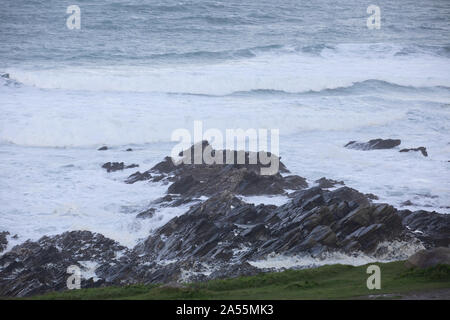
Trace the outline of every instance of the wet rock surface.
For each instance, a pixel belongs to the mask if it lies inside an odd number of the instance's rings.
[[[53,290],[61,290],[66,288],[66,282],[68,277],[67,268],[72,265],[79,266],[82,270],[86,268],[81,263],[86,261],[94,264],[107,263],[114,263],[117,253],[126,251],[126,248],[100,234],[92,233],[88,231],[74,231],[51,237],[44,237],[35,242],[29,241],[15,247],[10,251],[0,256],[0,296],[27,296]],[[102,280],[96,281],[92,278],[84,278],[81,283],[82,287],[88,287],[102,285]]]
[[[8,243],[7,237],[9,234],[9,232],[5,231],[1,231],[0,234],[0,253],[4,251],[7,247]]]
[[[405,148],[400,150],[399,152],[408,152],[412,151],[419,152],[419,150],[424,157],[428,157],[428,155],[427,151],[425,147],[420,147],[416,148]]]
[[[136,218],[145,219],[153,217],[156,210],[157,209],[151,208],[148,209],[136,215]]]
[[[384,204],[373,205],[363,195],[352,189],[345,187],[332,192],[314,188],[299,192],[291,202],[280,207],[248,204],[240,200],[228,192],[215,196],[200,204],[194,206],[185,214],[173,219],[159,229],[140,246],[135,249],[140,253],[168,260],[175,259],[201,259],[206,262],[223,263],[261,259],[271,253],[292,255],[302,253],[318,256],[323,253],[338,250],[345,252],[360,251],[372,254],[379,243],[387,240],[402,239],[406,234],[401,218],[393,207]]]
[[[144,283],[170,283],[186,281],[198,281],[255,274],[267,270],[256,268],[252,263],[274,255],[321,258],[331,253],[362,254],[375,258],[380,257],[393,250],[390,245],[395,242],[408,243],[420,243],[421,247],[431,248],[450,245],[450,215],[421,211],[398,210],[388,204],[372,203],[372,196],[342,185],[339,181],[324,178],[316,181],[320,186],[309,188],[304,178],[289,174],[287,168],[280,162],[280,171],[270,176],[260,175],[262,165],[258,164],[174,164],[171,158],[167,157],[144,173],[137,172],[128,177],[125,183],[135,183],[139,181],[162,182],[167,184],[168,194],[154,201],[151,207],[137,215],[139,219],[152,218],[157,207],[172,206],[189,203],[190,207],[185,213],[172,219],[152,233],[132,249],[128,249],[101,235],[85,231],[74,231],[51,237],[44,237],[37,241],[27,241],[0,256],[0,295],[17,296],[27,296],[54,290],[65,290],[68,275],[66,271],[69,265],[79,265],[83,271],[82,287]],[[281,206],[246,203],[241,196],[254,195],[287,195],[288,189],[290,201]],[[86,269],[86,262],[93,266],[89,273]],[[254,156],[249,153],[242,153],[243,158]],[[209,145],[202,143],[202,151]]]
[[[401,144],[401,140],[397,139],[374,139],[367,142],[363,142],[351,141],[344,146],[344,147],[352,149],[363,150],[389,149],[393,148]]]
[[[323,177],[319,179],[314,182],[319,184],[317,185],[321,188],[332,188],[337,186],[338,185],[344,185],[344,182],[342,181],[337,181],[332,179],[328,179],[324,177]]]
[[[274,158],[279,164],[279,171],[272,175],[261,175],[262,169],[269,165],[262,165],[258,154],[250,152],[224,151],[213,150],[209,144],[204,141],[201,146],[201,152],[208,148],[213,155],[217,156],[221,159],[220,164],[206,164],[202,159],[195,159],[195,155],[194,146],[184,152],[189,155],[181,158],[176,165],[169,156],[157,164],[151,169],[143,173],[138,172],[132,175],[127,179],[127,183],[145,180],[157,181],[166,180],[171,183],[168,189],[168,193],[177,195],[185,200],[214,195],[226,191],[242,195],[268,195],[285,194],[287,189],[294,190],[302,189],[308,186],[306,179],[295,175],[282,176],[281,173],[290,173],[278,157]],[[233,161],[227,163],[227,152],[233,153]],[[256,160],[255,164],[249,164],[252,157]],[[242,159],[245,164],[241,164],[237,159]],[[190,163],[195,160],[198,164]],[[184,161],[189,158],[192,161]]]
[[[124,162],[108,162],[104,164],[101,166],[108,171],[106,172],[113,172],[126,169],[138,167],[140,166],[136,164],[126,165],[125,166]]]
[[[402,210],[398,212],[402,219],[403,225],[416,235],[415,236],[423,242],[429,247],[448,246],[450,245],[450,214],[442,214],[420,210],[412,212],[408,210]]]

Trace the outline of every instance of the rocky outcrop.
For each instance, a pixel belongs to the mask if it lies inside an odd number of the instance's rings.
[[[85,231],[74,231],[51,237],[44,237],[35,242],[28,241],[0,256],[0,295],[25,296],[53,290],[62,290],[66,288],[67,270],[68,265],[78,265],[86,272],[81,287],[143,283],[170,283],[180,281],[195,281],[255,274],[262,271],[249,263],[272,255],[322,257],[330,253],[363,254],[376,258],[390,250],[390,243],[420,242],[422,249],[450,245],[450,215],[438,214],[434,212],[398,210],[388,204],[372,203],[372,197],[345,186],[332,190],[327,190],[331,185],[336,187],[340,182],[323,178],[317,181],[319,186],[308,188],[304,178],[289,174],[287,169],[280,161],[280,171],[270,176],[260,175],[261,164],[205,164],[173,163],[171,158],[167,157],[144,173],[137,172],[127,178],[127,184],[145,180],[168,184],[168,194],[154,201],[151,207],[135,216],[142,219],[152,218],[157,207],[187,203],[191,204],[187,212],[174,218],[153,232],[133,249],[128,249],[101,235]],[[290,201],[283,205],[255,205],[242,200],[242,195],[287,195],[288,189]],[[254,156],[249,153],[242,153],[243,158]],[[93,267],[87,272],[86,262]],[[208,144],[202,143],[201,148],[207,148]]]
[[[177,200],[176,204],[185,203],[203,196],[209,197],[226,191],[242,195],[266,195],[287,194],[286,190],[297,190],[306,188],[308,184],[304,178],[294,175],[282,176],[281,173],[289,173],[284,164],[279,161],[279,171],[272,175],[260,175],[261,169],[268,166],[260,163],[258,153],[232,151],[234,162],[227,164],[226,154],[231,151],[219,151],[209,149],[212,154],[222,152],[222,163],[206,164],[201,158],[198,164],[185,163],[186,156],[180,159],[175,163],[169,156],[144,173],[136,172],[127,178],[126,183],[134,183],[138,181],[149,180],[154,182],[163,180],[170,183],[167,193],[175,195],[170,199]],[[181,154],[188,154],[193,160],[195,145]],[[212,147],[204,140],[201,145],[201,151]],[[257,160],[255,164],[250,163],[253,157]],[[240,163],[237,159],[245,159],[244,164]]]
[[[125,247],[121,246],[113,240],[106,238],[102,235],[85,231],[74,231],[51,237],[44,237],[36,242],[28,241],[14,248],[0,257],[0,296],[27,296],[53,290],[61,290],[66,288],[67,274],[67,267],[74,265],[79,266],[82,270],[86,269],[84,262],[96,264],[118,262],[117,253],[126,251]],[[82,287],[88,287],[102,285],[102,280],[95,282],[94,278],[84,279],[82,281]]]
[[[448,246],[450,245],[450,214],[441,214],[434,212],[430,212],[422,210],[412,212],[408,210],[402,210],[398,212],[402,218],[402,222],[405,227],[406,228],[415,234],[415,236],[423,242],[429,247]]]
[[[108,171],[106,172],[113,172],[126,169],[138,167],[140,166],[136,164],[126,165],[125,166],[124,162],[108,162],[104,164],[101,166]]]
[[[97,149],[99,151],[104,151],[108,150],[108,147],[107,146],[103,146]]]
[[[154,208],[150,208],[136,215],[136,218],[143,219],[145,219],[153,217],[156,210]]]
[[[427,151],[425,147],[419,147],[417,148],[405,148],[400,150],[399,152],[405,152],[416,151],[416,152],[420,151],[424,157],[428,157],[428,155]]]
[[[450,248],[446,247],[439,247],[426,250],[422,250],[418,252],[413,255],[406,261],[405,265],[408,267],[426,268],[435,266],[441,264],[445,264],[450,265]]]
[[[317,183],[320,188],[332,188],[337,186],[335,185],[344,185],[344,182],[342,181],[337,181],[332,179],[328,179],[324,177],[323,177],[319,179],[314,182]]]
[[[367,142],[363,142],[351,141],[344,146],[344,147],[352,149],[363,150],[389,149],[393,148],[401,144],[401,140],[397,139],[374,139]]]
[[[193,206],[187,213],[172,220],[159,229],[140,246],[135,249],[141,254],[149,255],[155,258],[168,260],[175,259],[201,259],[206,262],[214,263],[261,259],[271,252],[290,255],[304,253],[318,256],[324,252],[335,251],[352,252],[356,250],[372,254],[380,243],[387,240],[402,239],[406,234],[401,218],[393,207],[382,204],[374,205],[362,194],[350,188],[344,187],[332,192],[314,188],[299,192],[291,202],[280,207],[248,204],[235,197],[233,193],[228,192],[215,196],[200,204]]]
[[[152,175],[147,171],[143,173],[142,174],[139,170],[128,177],[125,181],[125,183],[130,184],[140,181],[150,180],[152,177]]]
[[[1,231],[3,232],[0,232],[0,253],[4,251],[7,248],[8,242],[7,236],[9,235],[9,232],[5,231]]]

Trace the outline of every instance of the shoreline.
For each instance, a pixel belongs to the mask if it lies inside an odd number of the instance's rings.
[[[123,182],[130,185],[140,181],[164,183],[168,186],[166,195],[153,201],[147,209],[137,214],[136,219],[150,219],[159,208],[189,207],[185,213],[173,218],[150,234],[133,248],[127,248],[101,234],[84,231],[72,231],[53,236],[45,236],[37,241],[26,241],[0,256],[1,295],[28,296],[65,288],[67,276],[64,271],[70,265],[78,266],[85,274],[81,281],[81,288],[142,283],[201,282],[216,279],[253,275],[278,270],[269,264],[271,257],[285,257],[296,260],[306,268],[305,260],[327,263],[326,258],[335,255],[352,259],[362,258],[372,262],[402,260],[423,249],[450,245],[450,215],[421,211],[398,210],[387,204],[373,202],[376,196],[362,193],[345,186],[343,182],[324,178],[317,180],[318,185],[311,187],[303,177],[291,175],[287,167],[280,161],[278,174],[266,176],[260,175],[261,164],[175,164],[167,157],[149,170],[132,174]],[[262,204],[256,205],[243,201],[246,197],[285,195],[290,201],[279,206]],[[119,171],[132,164],[107,162],[102,168],[109,172]],[[201,144],[202,151],[210,145],[204,140]],[[37,275],[45,281],[36,282]],[[250,157],[250,153],[245,151],[245,157]],[[299,268],[293,263],[290,268]],[[194,152],[192,147],[187,152]]]

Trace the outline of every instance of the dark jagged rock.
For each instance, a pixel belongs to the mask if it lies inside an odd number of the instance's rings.
[[[403,225],[416,234],[416,237],[425,243],[429,247],[446,246],[450,245],[450,214],[441,214],[434,212],[429,212],[421,210],[413,212],[406,210],[401,210],[398,214],[402,217]]]
[[[66,273],[68,267],[72,265],[80,266],[81,270],[86,269],[81,262],[90,261],[98,264],[107,263],[118,263],[117,253],[126,249],[114,241],[99,234],[86,231],[73,231],[50,237],[43,237],[37,242],[28,241],[15,247],[0,257],[0,296],[26,296],[43,293],[52,290],[61,290],[66,289],[66,281],[70,274]],[[82,287],[99,285],[104,282],[84,278],[82,282]]]
[[[269,176],[260,175],[260,165],[236,164],[183,164],[175,165],[169,157],[144,173],[136,172],[127,179],[127,184],[142,180],[170,182],[167,195],[152,202],[152,206],[175,206],[187,203],[192,204],[187,212],[172,219],[152,233],[131,250],[124,248],[114,241],[103,236],[86,231],[67,232],[53,237],[44,237],[36,242],[27,241],[0,256],[0,295],[25,296],[53,290],[64,290],[67,278],[66,269],[69,265],[83,266],[83,261],[91,261],[97,264],[95,274],[99,279],[83,279],[82,287],[105,285],[119,285],[139,283],[171,283],[179,281],[195,281],[255,274],[262,271],[249,263],[274,255],[321,257],[326,254],[335,252],[351,254],[362,253],[375,257],[390,251],[391,244],[397,242],[403,243],[418,242],[428,248],[450,245],[450,215],[438,214],[434,212],[398,210],[387,204],[373,203],[369,196],[345,186],[332,191],[324,189],[319,186],[307,189],[306,181],[298,176],[282,176],[280,172]],[[281,206],[249,204],[238,197],[242,195],[284,194],[293,189],[289,202]],[[136,216],[140,218],[152,217],[156,209],[152,207]],[[202,143],[201,148],[207,148],[208,144]],[[204,201],[198,199],[205,196],[209,198]],[[244,158],[252,155],[243,152]]]
[[[446,264],[450,265],[450,248],[446,247],[439,247],[426,250],[422,250],[418,252],[413,255],[406,261],[405,265],[408,267],[427,268],[435,266],[441,264]]]
[[[133,149],[131,148],[127,148],[126,151],[129,152],[133,151]]]
[[[139,181],[144,181],[148,180],[152,178],[152,175],[147,171],[146,171],[142,173],[138,171],[128,177],[125,181],[125,183],[130,184],[132,184]]]
[[[344,185],[344,182],[342,181],[337,181],[332,179],[328,179],[324,177],[323,177],[319,179],[314,182],[319,184],[317,185],[321,188],[332,188],[336,186],[337,185]]]
[[[353,149],[362,150],[388,149],[390,149],[395,147],[401,144],[401,140],[397,139],[374,139],[367,142],[363,142],[351,141],[344,146],[344,147]]]
[[[280,207],[248,204],[235,197],[233,193],[227,192],[215,196],[200,204],[194,206],[185,214],[175,218],[159,229],[142,244],[135,248],[137,255],[147,255],[149,260],[160,259],[200,260],[217,266],[263,258],[272,252],[289,255],[304,253],[315,255],[331,251],[353,252],[357,250],[369,253],[374,252],[378,245],[384,241],[404,238],[406,231],[403,227],[401,218],[393,207],[383,204],[374,205],[360,193],[348,187],[344,187],[332,192],[316,188],[301,191],[291,202]]]
[[[193,146],[182,153],[186,156],[180,160],[175,165],[171,157],[167,157],[148,171],[153,174],[159,174],[159,180],[164,179],[173,183],[168,187],[168,193],[180,195],[182,199],[178,203],[186,203],[193,199],[203,196],[212,196],[227,191],[243,195],[266,195],[284,194],[286,189],[291,189],[296,190],[306,188],[308,185],[305,179],[301,177],[293,175],[283,177],[280,172],[289,172],[283,164],[279,161],[279,171],[272,175],[261,175],[261,169],[269,166],[261,164],[258,159],[259,155],[256,153],[240,151],[221,151],[213,150],[207,142],[203,142]],[[198,164],[191,164],[186,157],[192,157],[189,159],[194,160],[196,146],[204,151],[208,149],[211,154],[218,156],[218,152],[222,152],[221,158],[223,163],[206,164],[202,159],[197,159]],[[234,156],[234,162],[227,164],[226,161],[227,152],[231,152]],[[257,160],[255,164],[250,163],[252,158]],[[243,163],[238,161],[238,159],[244,159]],[[278,162],[279,157],[274,157]]]
[[[0,231],[0,253],[4,251],[7,247],[8,243],[7,237],[10,233],[6,231],[2,231],[1,233]]]
[[[420,147],[416,148],[405,148],[400,150],[399,152],[404,152],[417,151],[415,152],[419,151],[421,152],[423,156],[428,157],[428,155],[427,151],[425,147]]]
[[[379,197],[377,195],[370,193],[366,193],[365,195],[368,199],[373,200],[379,200]]]
[[[107,146],[103,146],[97,149],[99,151],[104,151],[108,150],[108,147]]]
[[[175,164],[173,163],[172,158],[168,157],[165,157],[163,161],[155,165],[155,166],[150,170],[155,172],[156,171],[162,173],[166,173],[164,174],[170,173],[176,170],[177,168]]]
[[[104,164],[101,166],[108,171],[106,172],[113,172],[126,169],[138,167],[140,166],[136,164],[126,165],[122,162],[108,162]]]
[[[150,208],[136,215],[136,218],[145,219],[153,217],[154,214],[156,210],[154,208]]]
[[[409,200],[407,200],[401,203],[402,208],[404,206],[411,206],[416,205]]]

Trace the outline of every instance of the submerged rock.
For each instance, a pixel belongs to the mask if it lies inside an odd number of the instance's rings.
[[[104,164],[101,166],[108,171],[106,172],[113,172],[126,169],[138,167],[140,166],[137,164],[125,165],[124,162],[108,162]]]
[[[405,148],[400,150],[399,152],[404,152],[417,151],[415,152],[419,151],[421,152],[423,156],[428,157],[428,155],[427,151],[425,147],[420,147],[416,148]]]
[[[439,247],[426,250],[422,250],[418,252],[413,255],[406,261],[405,265],[408,267],[426,268],[435,266],[441,264],[445,264],[450,265],[450,248],[446,247]]]
[[[128,177],[125,181],[125,183],[130,184],[132,184],[139,181],[143,181],[148,180],[152,178],[152,176],[148,171],[141,173],[139,170]]]
[[[401,140],[397,139],[374,139],[367,142],[363,142],[351,141],[344,146],[344,147],[353,149],[362,150],[388,149],[390,149],[395,147],[401,144]]]
[[[319,179],[314,182],[319,184],[317,185],[321,188],[332,188],[336,186],[337,185],[344,185],[344,182],[342,181],[337,181],[332,179],[328,179],[324,177],[323,177]]]
[[[370,193],[366,193],[365,196],[371,200],[379,200],[379,197],[377,195]]]
[[[145,219],[153,217],[156,210],[154,208],[150,208],[136,215],[136,218],[143,219]]]
[[[7,247],[8,243],[7,237],[10,233],[6,231],[2,231],[1,233],[0,231],[0,253],[4,251]]]

